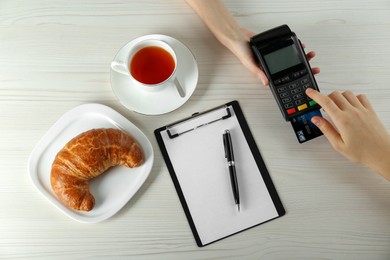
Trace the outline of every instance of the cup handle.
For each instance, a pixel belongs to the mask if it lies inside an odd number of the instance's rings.
[[[176,88],[180,96],[183,98],[185,97],[185,93],[183,88],[177,78],[178,77],[175,77],[174,82]]]
[[[111,68],[115,71],[125,75],[129,75],[129,72],[125,63],[125,62],[118,60],[119,61],[115,60],[111,63]]]

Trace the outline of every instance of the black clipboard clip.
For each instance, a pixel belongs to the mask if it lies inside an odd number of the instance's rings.
[[[231,113],[229,108],[227,105],[223,105],[200,113],[199,112],[195,113],[191,116],[175,122],[171,124],[166,126],[167,132],[168,135],[170,139],[172,139],[184,134],[195,130],[201,127],[206,126],[221,120],[224,120],[231,117]],[[197,117],[213,111],[216,110],[223,108],[223,106],[226,110],[226,114],[221,117],[199,125],[179,133],[172,134],[170,130],[173,126],[177,125],[185,121],[196,118]]]

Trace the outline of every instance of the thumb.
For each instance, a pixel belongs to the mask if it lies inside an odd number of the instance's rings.
[[[314,116],[311,120],[311,122],[317,126],[332,145],[334,148],[337,147],[340,142],[342,142],[342,139],[339,133],[329,121],[323,118],[318,116]]]

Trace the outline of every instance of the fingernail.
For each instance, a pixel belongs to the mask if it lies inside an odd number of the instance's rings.
[[[320,127],[321,123],[321,120],[317,119],[319,118],[313,117],[311,120],[312,123],[318,127]]]

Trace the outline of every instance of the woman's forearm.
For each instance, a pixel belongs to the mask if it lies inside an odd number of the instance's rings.
[[[221,0],[186,0],[187,2],[202,20],[217,39],[239,59],[244,66],[266,85],[268,84],[268,80],[266,76],[254,60],[249,44],[250,37],[254,35],[252,32],[240,27],[239,23],[236,20]]]
[[[222,1],[218,0],[185,0],[192,8],[202,20],[219,41],[224,45],[230,49],[232,44],[237,40],[241,40],[242,34],[241,28],[240,26],[230,12],[226,7]]]

